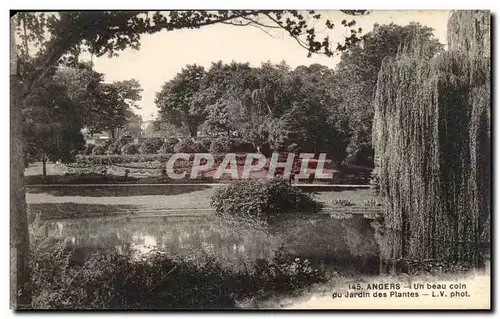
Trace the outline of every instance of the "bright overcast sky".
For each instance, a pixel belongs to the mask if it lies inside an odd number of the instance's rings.
[[[156,107],[154,103],[155,95],[166,81],[170,80],[184,67],[188,64],[196,64],[208,67],[214,62],[221,60],[228,63],[232,61],[247,62],[256,66],[267,61],[278,63],[283,60],[293,67],[315,63],[323,64],[333,68],[339,62],[339,56],[334,57],[314,56],[308,59],[306,50],[300,47],[292,38],[288,37],[281,31],[270,36],[257,28],[248,26],[242,27],[223,25],[215,25],[193,30],[162,31],[156,34],[142,36],[140,51],[129,49],[120,53],[118,57],[110,58],[106,57],[94,58],[95,70],[105,74],[105,81],[115,81],[136,78],[144,89],[140,103],[141,109],[135,111],[146,120],[152,118],[152,114],[156,114]],[[371,31],[374,23],[387,24],[393,22],[400,25],[406,25],[414,20],[435,30],[435,35],[441,43],[446,44],[446,28],[449,11],[373,11],[368,15],[355,18],[358,27],[363,27],[363,33]],[[340,25],[340,21],[354,18],[335,11],[318,11],[324,17],[328,17],[336,26],[333,30],[329,30],[330,39],[335,43],[343,38],[347,29]]]

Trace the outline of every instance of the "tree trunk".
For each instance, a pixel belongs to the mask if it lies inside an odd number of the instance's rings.
[[[44,178],[46,175],[47,177],[46,165],[47,159],[45,155],[45,153],[42,158],[42,169]]]
[[[29,307],[31,300],[30,292],[25,287],[29,280],[28,255],[29,257],[29,238],[25,195],[23,178],[24,174],[24,165],[22,141],[22,114],[21,110],[22,102],[22,88],[17,69],[17,60],[15,48],[14,25],[14,18],[11,18],[11,70],[10,87],[11,91],[10,100],[10,132],[11,136],[10,145],[11,152],[10,165],[10,281],[10,300],[11,308],[18,309]]]

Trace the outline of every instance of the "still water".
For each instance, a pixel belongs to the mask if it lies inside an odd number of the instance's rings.
[[[275,223],[267,228],[252,226],[229,226],[221,222],[211,214],[194,214],[189,215],[171,216],[133,217],[125,216],[52,220],[48,222],[47,229],[48,235],[67,239],[69,244],[84,254],[94,250],[114,248],[123,251],[130,248],[139,254],[143,254],[155,249],[174,255],[193,258],[195,261],[203,256],[209,255],[238,266],[262,258],[270,258],[279,245],[283,246],[287,252],[297,257],[306,258],[313,262],[334,266],[345,271],[376,273],[378,269],[378,248],[370,220],[361,215],[331,216],[327,214],[310,217],[296,217]]]

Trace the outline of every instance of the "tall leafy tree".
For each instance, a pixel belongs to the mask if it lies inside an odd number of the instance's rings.
[[[156,97],[155,102],[159,110],[160,117],[166,121],[175,124],[181,124],[189,129],[191,136],[196,136],[198,131],[198,126],[204,121],[206,114],[197,104],[201,101],[195,98],[198,91],[200,91],[202,80],[205,75],[205,71],[203,67],[195,65],[188,65],[179,72],[174,78],[163,85],[160,92],[158,92]]]
[[[25,157],[33,159],[42,160],[43,166],[43,175],[46,176],[46,161],[49,159],[53,161],[60,160],[64,162],[69,161],[77,150],[81,149],[85,143],[82,135],[80,131],[82,127],[82,120],[78,108],[75,108],[73,102],[68,95],[66,87],[54,81],[47,81],[36,89],[26,102],[26,106],[23,110],[23,135],[25,143]]]
[[[83,136],[80,131],[84,128],[90,133],[109,131],[114,132],[116,128],[123,127],[134,114],[131,110],[140,96],[140,84],[135,80],[107,83],[103,82],[103,75],[92,70],[89,65],[81,64],[76,67],[59,67],[50,78],[34,87],[33,91],[25,101],[23,112],[24,123],[25,157],[26,162],[42,159],[43,175],[46,175],[46,160],[67,162],[71,160],[78,150],[82,148],[84,144]]]
[[[136,102],[141,99],[140,93],[142,90],[138,81],[134,79],[131,80],[119,81],[111,83],[101,83],[92,94],[95,101],[92,110],[88,112],[88,118],[84,125],[92,132],[111,131],[113,139],[115,129],[124,127],[133,116],[133,109],[138,107]]]
[[[137,103],[141,98],[141,94],[142,90],[138,81],[134,79],[107,83],[104,82],[104,75],[93,70],[91,64],[80,63],[73,67],[61,67],[56,70],[53,79],[55,81],[66,87],[66,91],[81,119],[83,124],[88,130],[91,133],[113,130],[124,126],[127,122],[133,109],[138,107]]]
[[[361,41],[342,53],[340,62],[337,67],[336,75],[337,79],[337,94],[341,99],[341,108],[350,115],[349,124],[351,135],[350,142],[346,150],[348,154],[347,161],[373,165],[373,148],[371,142],[371,136],[373,116],[374,111],[372,102],[379,71],[384,59],[389,56],[395,56],[397,52],[405,47],[417,44],[428,48],[427,52],[431,56],[442,50],[442,46],[434,36],[433,29],[416,23],[403,26],[392,23],[388,25],[381,25],[375,24],[373,30],[361,37]]]

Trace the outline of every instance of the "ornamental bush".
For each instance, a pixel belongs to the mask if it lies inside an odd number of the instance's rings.
[[[175,145],[180,141],[176,138],[172,137],[170,138],[169,138],[163,143],[158,151],[159,154],[165,154],[174,153],[174,149]]]
[[[196,141],[194,144],[194,152],[199,153],[205,153],[209,152],[209,148],[207,148],[205,143],[202,142],[204,141]]]
[[[130,143],[131,143],[131,139],[132,138],[123,136],[119,138],[110,143],[106,150],[106,154],[111,155],[118,155],[121,153],[121,149],[126,145]]]
[[[86,143],[83,153],[85,155],[91,155],[93,150],[94,149],[96,145],[91,143],[87,144]]]
[[[322,204],[314,200],[310,195],[303,192],[298,188],[292,186],[284,180],[278,179],[275,179],[263,182],[252,180],[238,181],[231,184],[226,187],[217,189],[211,199],[211,205],[216,209],[216,215],[223,218],[228,217],[236,217],[242,220],[261,221],[268,222],[279,216],[296,213],[316,213],[321,210]]]
[[[152,137],[154,138],[149,138],[143,141],[140,146],[139,149],[139,153],[144,154],[157,154],[163,144],[163,139],[156,137]]]
[[[106,150],[103,145],[99,145],[95,146],[92,150],[92,155],[104,155]]]
[[[131,143],[124,145],[121,149],[121,154],[126,155],[133,155],[138,154],[138,153],[140,149],[137,145],[133,143]]]
[[[210,153],[223,153],[232,151],[233,145],[234,147],[233,142],[229,137],[225,136],[221,136],[212,140],[210,147]]]
[[[181,139],[174,147],[174,153],[191,153],[195,152],[195,144],[193,140],[189,138],[185,138],[187,139]]]

